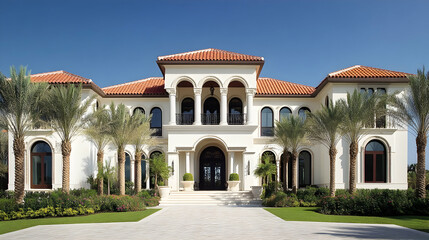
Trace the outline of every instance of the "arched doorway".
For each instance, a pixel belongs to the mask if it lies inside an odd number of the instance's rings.
[[[31,188],[38,189],[52,189],[52,152],[51,148],[47,143],[42,141],[39,141],[32,145],[31,152]]]
[[[366,145],[365,150],[365,163],[364,170],[365,182],[370,183],[385,183],[387,179],[387,166],[386,149],[383,143],[377,140],[372,140]]]
[[[206,99],[204,103],[204,109],[203,118],[202,120],[204,125],[218,125],[220,121],[220,105],[218,100],[214,97],[210,97]]]
[[[199,190],[226,190],[225,181],[225,157],[223,152],[217,147],[213,147],[208,147],[204,149],[200,156],[200,173]]]
[[[307,151],[302,151],[299,153],[299,157],[298,162],[299,160],[298,169],[298,180],[299,187],[303,187],[310,186],[311,184],[311,154]]]

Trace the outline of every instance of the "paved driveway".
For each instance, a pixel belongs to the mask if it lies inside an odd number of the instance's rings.
[[[75,224],[38,226],[6,234],[0,235],[0,239],[53,239],[57,240],[76,239],[100,239],[104,240],[111,239],[188,239],[278,239],[396,239],[429,239],[429,234],[394,225],[386,225],[335,223],[295,222],[285,221],[260,208],[230,207],[201,207],[192,206],[188,207],[168,207],[138,222],[128,223]]]

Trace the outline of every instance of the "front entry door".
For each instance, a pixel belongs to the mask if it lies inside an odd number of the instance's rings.
[[[200,190],[226,190],[225,177],[225,158],[223,152],[219,148],[215,147],[208,147],[201,153],[200,162],[200,179],[199,186]]]

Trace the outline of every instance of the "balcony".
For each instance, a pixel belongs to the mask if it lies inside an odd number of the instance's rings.
[[[176,114],[176,123],[179,125],[192,125],[194,122],[194,114],[188,114],[184,113],[186,114]]]
[[[201,120],[203,125],[219,125],[220,121],[220,114],[216,113],[212,113],[208,114],[201,114]]]
[[[227,119],[228,117],[228,125],[244,125],[245,121],[245,114],[239,113],[235,113],[233,114],[228,114]]]
[[[201,119],[202,125],[219,125],[220,121],[220,114],[214,113],[216,114],[201,114]],[[184,113],[186,114],[178,113],[180,114],[176,114],[176,124],[179,125],[193,125],[195,120],[194,118],[194,114]],[[236,114],[228,114],[227,117],[228,125],[244,125],[246,121],[246,117],[245,114],[238,113]]]

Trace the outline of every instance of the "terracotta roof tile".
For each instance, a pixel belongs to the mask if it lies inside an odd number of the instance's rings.
[[[335,78],[403,78],[407,77],[408,73],[393,71],[382,69],[364,66],[358,65],[357,65],[344,69],[328,74],[328,77]]]
[[[153,77],[131,82],[126,83],[107,87],[101,89],[108,95],[133,95],[156,96],[168,96],[168,94],[164,88],[164,79],[161,77]]]
[[[270,78],[259,78],[257,82],[257,90],[256,95],[261,95],[259,96],[268,95],[308,95],[312,94],[315,90],[315,88],[313,87],[308,86],[289,82]]]
[[[31,77],[31,81],[34,82],[47,82],[50,84],[74,83],[90,83],[93,81],[92,80],[61,70],[59,71],[51,72],[36,74],[32,74]]]
[[[163,56],[158,56],[158,62],[177,61],[233,61],[231,62],[238,61],[264,61],[264,58],[262,57],[255,56],[243,54],[222,50],[211,48],[206,49],[182,53]]]

